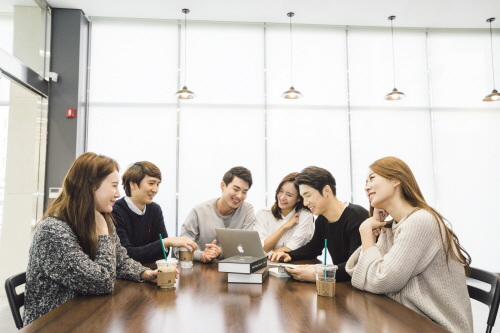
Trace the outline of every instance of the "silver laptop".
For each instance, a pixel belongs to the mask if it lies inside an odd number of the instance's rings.
[[[234,229],[216,228],[217,237],[222,249],[224,258],[228,258],[237,255],[260,257],[265,257],[266,255],[262,247],[259,235],[257,231],[249,230]]]

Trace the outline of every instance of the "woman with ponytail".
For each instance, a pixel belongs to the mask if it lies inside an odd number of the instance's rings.
[[[352,285],[359,289],[379,294],[385,294],[417,312],[431,319],[452,332],[473,332],[471,306],[466,283],[466,277],[471,259],[467,252],[461,247],[457,237],[445,223],[443,216],[426,203],[412,172],[406,163],[396,157],[385,157],[374,162],[370,167],[365,188],[370,204],[370,217],[359,227],[362,245],[348,260],[346,270],[352,277]],[[384,221],[389,214],[394,219],[388,222]]]

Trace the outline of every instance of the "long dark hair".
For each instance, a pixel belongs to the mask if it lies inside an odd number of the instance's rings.
[[[303,201],[299,193],[299,186],[296,181],[296,176],[300,173],[296,172],[293,172],[284,177],[278,186],[275,193],[275,202],[271,208],[271,211],[274,217],[279,220],[282,219],[282,214],[281,209],[278,204],[278,197],[281,187],[287,182],[292,182],[297,190],[299,201],[295,204],[293,208],[298,212],[305,209],[308,210],[303,204]]]
[[[440,234],[443,248],[446,252],[447,260],[451,258],[461,263],[464,267],[467,274],[470,270],[471,257],[460,244],[458,238],[450,228],[444,222],[445,218],[435,210],[427,204],[412,172],[408,165],[403,161],[395,157],[384,157],[374,162],[370,167],[373,172],[387,179],[394,179],[400,181],[401,189],[401,193],[404,199],[413,206],[427,211],[433,215],[441,231]],[[370,206],[370,216],[373,215],[374,208]],[[443,229],[444,231],[444,239],[443,236]]]
[[[119,165],[115,160],[103,155],[98,155],[91,152],[87,152],[78,157],[73,163],[65,177],[62,186],[62,191],[58,197],[53,201],[46,211],[42,219],[43,220],[50,216],[55,217],[67,223],[76,235],[83,250],[92,260],[96,257],[98,235],[95,216],[96,210],[96,205],[95,192],[100,186],[105,178],[116,170],[119,171]],[[105,219],[110,233],[112,233],[113,218],[111,213],[102,213]]]

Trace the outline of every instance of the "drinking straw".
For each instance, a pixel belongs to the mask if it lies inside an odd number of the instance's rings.
[[[326,267],[326,260],[327,244],[328,240],[326,239],[324,239],[324,264]],[[324,281],[326,281],[326,268],[324,271]]]
[[[167,255],[164,247],[163,240],[161,233],[159,234],[159,238],[161,245],[162,249],[165,260],[167,260]]]

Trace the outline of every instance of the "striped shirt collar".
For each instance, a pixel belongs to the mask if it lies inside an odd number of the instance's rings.
[[[146,211],[147,205],[145,205],[143,210],[141,211],[133,202],[128,196],[125,196],[125,200],[128,206],[132,211],[138,215],[144,215]]]

